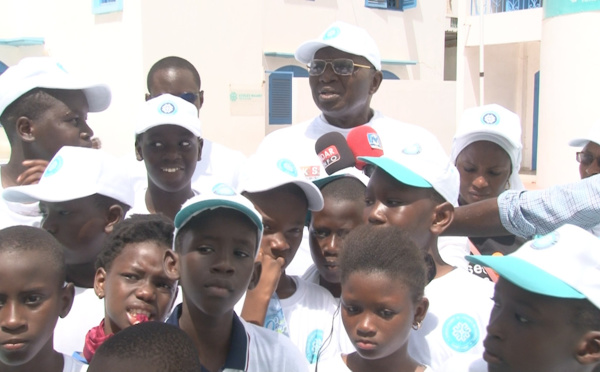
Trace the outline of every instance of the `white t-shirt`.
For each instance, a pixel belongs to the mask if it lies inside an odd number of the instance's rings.
[[[469,263],[464,257],[470,255],[469,241],[467,237],[459,236],[440,236],[438,239],[438,250],[443,261],[452,266],[469,271]]]
[[[19,225],[25,225],[29,226],[40,227],[42,217],[39,208],[39,203],[31,203],[27,204],[23,203],[18,203],[6,201],[4,198],[0,198],[0,229],[3,229],[7,227]],[[0,194],[4,189],[0,181]],[[1,181],[1,173],[0,174],[0,179]],[[1,172],[1,166],[0,171]]]
[[[269,371],[304,372],[309,370],[307,361],[289,339],[285,336],[247,322],[240,318],[245,328],[249,338],[248,365],[247,372],[264,372]]]
[[[411,331],[408,350],[411,356],[416,360],[431,367],[435,370],[439,370],[447,360],[457,355],[472,355],[481,356],[484,350],[483,341],[487,333],[486,330],[493,304],[492,298],[495,287],[491,281],[477,277],[464,270],[455,269],[447,274],[430,282],[425,289],[425,295],[429,300],[429,309],[420,329]]]
[[[339,345],[338,335],[332,328],[335,313],[338,306],[337,302],[329,292],[320,286],[307,282],[297,277],[292,277],[296,285],[296,292],[287,299],[278,299],[285,321],[290,340],[296,345],[309,363],[314,363],[324,341],[331,335],[331,345]],[[280,314],[268,314],[265,320],[265,327],[283,333],[283,321]],[[324,348],[322,358],[327,359],[341,352],[336,346]],[[277,299],[272,297],[268,307],[273,308]]]
[[[337,132],[346,136],[353,128],[340,128],[328,123],[322,114],[310,120],[275,131],[266,136],[259,145],[256,152],[289,159],[297,166],[307,179],[312,180],[326,177],[327,174],[315,150],[315,142],[323,135],[330,132]],[[421,127],[386,117],[379,111],[374,111],[374,115],[368,123],[379,134],[384,150],[386,146],[403,146],[411,144],[416,138],[429,137],[435,137],[429,131]],[[286,269],[287,275],[302,275],[312,263],[308,241],[308,229],[305,228],[301,245],[292,261]]]
[[[441,368],[436,372],[454,372],[458,371],[463,372],[488,372],[488,367],[487,363],[483,360],[481,356],[473,355],[457,355],[447,360]]]
[[[148,187],[147,184],[147,179],[144,181],[140,180],[135,183],[134,196],[134,204],[126,214],[126,218],[128,218],[135,214],[151,214],[147,207],[146,202],[146,192]],[[198,195],[200,193],[192,188],[194,195]]]
[[[89,366],[79,361],[68,355],[64,354],[63,355],[64,359],[64,363],[63,372],[83,372],[87,371],[88,367]]]
[[[93,288],[84,288],[76,286],[74,302],[68,315],[64,318],[59,318],[54,333],[54,346],[55,350],[64,354],[71,355],[75,352],[80,352],[83,350],[86,334],[92,328],[97,326],[104,317],[104,300],[97,297]]]
[[[329,372],[352,372],[344,362],[341,354],[324,362],[319,361],[318,366],[318,371]],[[424,372],[433,372],[435,371],[426,366]],[[458,370],[454,372],[463,372]]]

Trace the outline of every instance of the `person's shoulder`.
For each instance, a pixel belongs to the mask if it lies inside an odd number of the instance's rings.
[[[304,273],[300,278],[301,279],[308,282],[315,284],[318,284],[319,279],[319,275],[320,275],[317,268],[315,264],[312,264],[312,265],[308,267]]]
[[[337,306],[337,302],[331,293],[326,289],[317,284],[301,278],[294,276],[293,278],[297,285],[297,293],[302,295],[307,300],[320,303],[324,305],[332,305],[335,307]]]
[[[283,370],[292,372],[295,371],[308,371],[308,363],[294,344],[290,340],[287,336],[265,328],[257,326],[240,319],[248,335],[250,347],[250,367],[247,371],[270,371]]]
[[[63,372],[83,372],[87,371],[88,367],[88,365],[79,360],[78,360],[73,357],[63,353],[64,364],[63,368]]]

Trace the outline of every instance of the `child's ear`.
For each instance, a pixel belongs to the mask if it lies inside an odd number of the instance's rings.
[[[180,280],[180,259],[179,254],[174,251],[170,249],[166,250],[163,256],[163,267],[165,272],[167,276],[170,280]]]
[[[258,283],[259,282],[262,271],[262,263],[259,261],[255,261],[253,270],[250,281],[248,286],[248,290],[251,290],[255,288]]]
[[[104,268],[98,268],[96,271],[94,281],[94,291],[96,295],[97,295],[99,299],[103,299],[105,296],[104,287],[106,279],[107,274]]]
[[[22,141],[27,142],[31,142],[35,141],[34,128],[32,122],[32,120],[24,116],[22,116],[17,119],[16,124],[16,132],[18,136]]]
[[[70,311],[74,300],[75,291],[73,283],[66,283],[64,287],[61,290],[61,306],[59,316],[62,318],[66,317]]]
[[[107,217],[106,224],[104,229],[106,234],[111,233],[113,229],[116,224],[124,219],[125,213],[123,209],[120,205],[115,204],[110,206],[106,217]]]
[[[439,236],[446,230],[451,223],[454,217],[454,208],[452,204],[446,201],[436,206],[433,213],[434,213],[433,221],[430,230],[434,235]]]
[[[421,321],[422,322],[423,321],[426,315],[428,310],[429,304],[428,298],[424,297],[422,297],[421,301],[417,304],[414,319],[414,323],[418,324],[420,328]]]
[[[203,138],[198,138],[198,154],[197,161],[200,161],[201,159],[203,145],[204,143]]]
[[[600,361],[600,331],[589,331],[581,339],[577,349],[576,358],[579,363],[583,365],[587,365],[598,364]]]
[[[141,146],[136,138],[135,145],[135,150],[136,160],[141,161],[143,160],[143,158]]]

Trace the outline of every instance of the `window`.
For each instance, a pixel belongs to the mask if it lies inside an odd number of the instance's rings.
[[[292,124],[292,79],[295,73],[287,71],[272,71],[269,77],[269,124]]]
[[[417,0],[365,0],[365,7],[387,9],[392,10],[403,11],[411,8],[415,8],[417,4]]]

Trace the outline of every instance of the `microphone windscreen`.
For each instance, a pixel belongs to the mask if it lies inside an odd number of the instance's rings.
[[[373,128],[367,125],[362,125],[352,129],[347,136],[347,143],[351,150],[355,159],[360,156],[379,157],[384,154],[382,144],[379,136]],[[366,163],[360,160],[356,160],[356,168],[361,170],[365,167]]]
[[[355,158],[346,141],[343,135],[337,132],[329,132],[318,138],[315,144],[315,150],[321,161],[328,175],[330,175],[342,169],[355,166]]]

